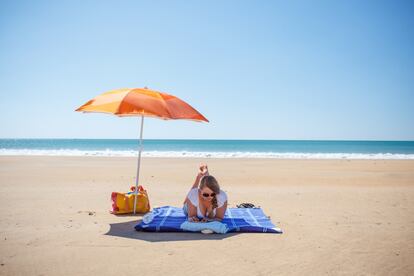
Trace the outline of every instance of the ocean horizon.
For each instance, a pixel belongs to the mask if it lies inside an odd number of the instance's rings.
[[[144,139],[142,157],[174,157],[197,158],[264,158],[287,159],[414,159],[414,141],[383,141],[361,140],[248,140],[178,139]],[[139,145],[139,139],[39,139],[24,138],[20,139],[0,139],[0,156],[94,156],[117,157],[133,157],[137,156]]]

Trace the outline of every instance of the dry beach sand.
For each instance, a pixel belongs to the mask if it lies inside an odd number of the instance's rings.
[[[126,191],[134,182],[136,158],[94,157],[13,157],[1,156],[0,161],[0,275],[242,275],[414,275],[414,160],[321,160],[233,159],[188,159],[144,158],[142,168],[142,182],[149,192],[152,207],[167,205],[180,206],[195,177],[199,163],[207,161],[212,175],[215,175],[229,196],[229,205],[233,207],[240,202],[252,202],[262,207],[267,215],[284,230],[284,234],[243,234],[207,235],[188,233],[150,233],[136,232],[133,227],[141,216],[116,216],[109,214],[110,204],[109,198],[112,191]]]

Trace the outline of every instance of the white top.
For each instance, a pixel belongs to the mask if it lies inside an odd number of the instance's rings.
[[[194,188],[190,190],[187,196],[187,197],[193,205],[197,207],[197,216],[202,218],[203,216],[200,209],[199,203],[198,188]],[[216,211],[216,209],[222,207],[227,200],[227,195],[224,191],[220,190],[220,193],[216,195],[218,208],[213,209],[213,214],[215,217]]]

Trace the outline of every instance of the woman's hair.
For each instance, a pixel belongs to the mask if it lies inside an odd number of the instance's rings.
[[[217,197],[216,197],[220,192],[220,187],[217,181],[213,176],[209,175],[202,177],[201,181],[200,179],[199,188],[200,190],[204,188],[205,187],[207,187],[215,193],[215,195],[212,200],[212,205],[213,209],[218,207]]]

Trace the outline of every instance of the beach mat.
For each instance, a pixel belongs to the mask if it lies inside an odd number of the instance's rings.
[[[282,233],[281,229],[275,226],[260,208],[228,208],[226,211],[225,216],[222,222],[227,225],[228,229],[227,233],[231,232],[270,233]],[[141,222],[134,227],[137,231],[160,232],[188,232],[180,227],[187,219],[182,208],[169,206],[165,206],[163,207],[155,208],[144,216]]]

